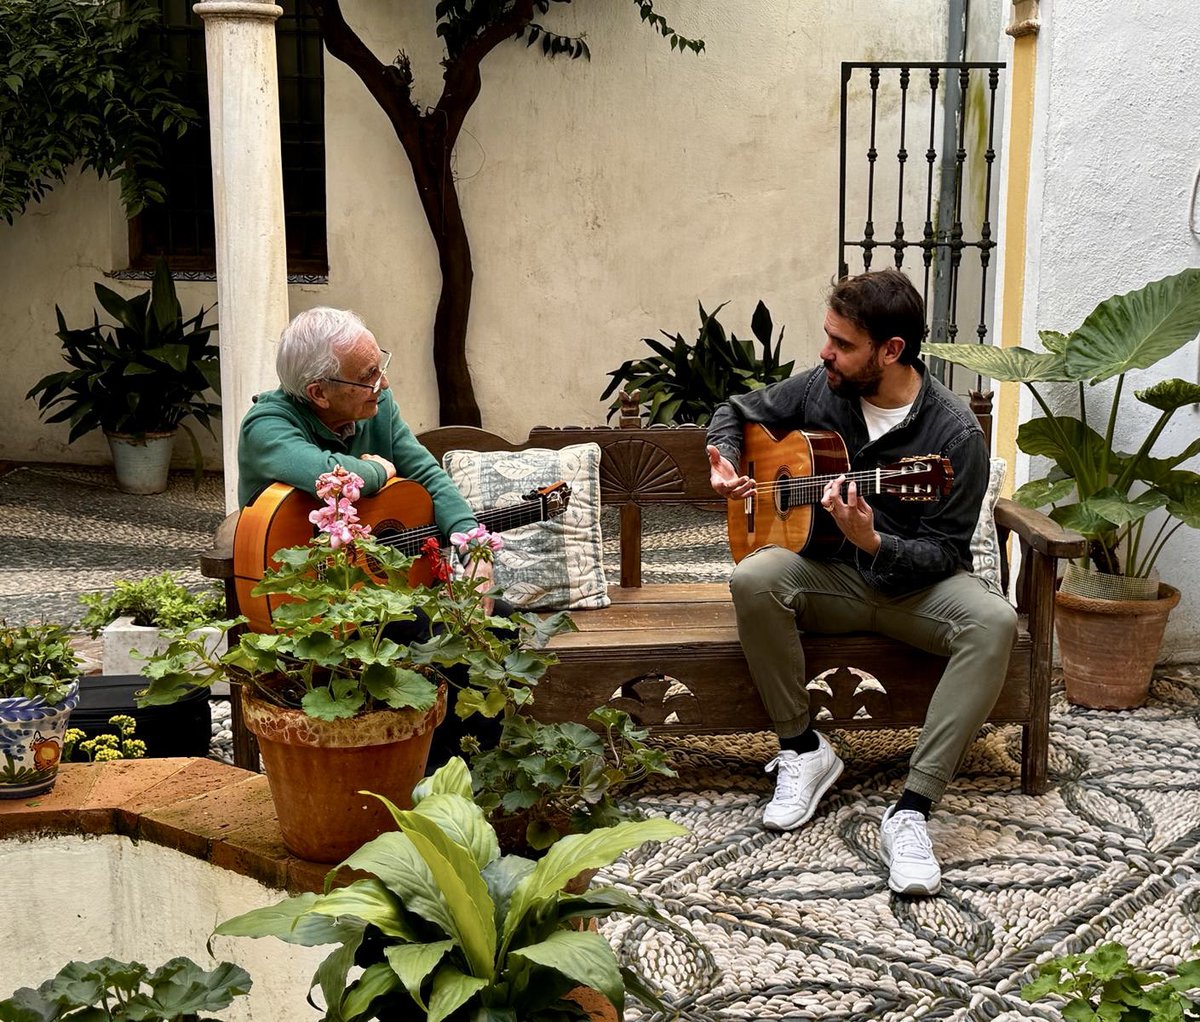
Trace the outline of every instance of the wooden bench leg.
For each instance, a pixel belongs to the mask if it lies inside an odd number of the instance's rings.
[[[234,766],[260,773],[260,753],[256,737],[249,730],[245,724],[239,686],[232,686],[230,700],[231,712],[231,729],[233,741]]]
[[[1039,721],[1033,724],[1022,725],[1021,782],[1022,793],[1032,795],[1040,795],[1045,793],[1048,788],[1048,724],[1044,721]]]

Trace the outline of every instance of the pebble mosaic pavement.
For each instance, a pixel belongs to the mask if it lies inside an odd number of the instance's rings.
[[[680,777],[645,787],[636,800],[643,810],[687,825],[690,836],[635,853],[598,877],[641,893],[701,942],[701,954],[655,922],[610,920],[602,932],[664,988],[671,1013],[664,1017],[629,1004],[630,1022],[840,1019],[1001,1021],[1060,1017],[1046,1006],[1024,1004],[1017,993],[1040,959],[1115,938],[1143,965],[1169,964],[1200,938],[1200,668],[1160,667],[1146,708],[1125,713],[1090,711],[1070,706],[1056,687],[1051,711],[1051,791],[1038,799],[1020,794],[1017,728],[986,728],[929,827],[945,873],[940,897],[911,901],[889,893],[878,857],[878,821],[901,787],[916,732],[834,733],[847,770],[808,826],[789,834],[768,833],[758,823],[771,787],[761,765],[775,753],[771,736],[758,734],[678,741],[670,745]],[[170,568],[199,583],[196,559],[222,515],[220,477],[208,476],[197,493],[186,474],[175,476],[167,494],[137,498],[117,492],[106,470],[32,466],[5,472],[0,503],[10,533],[0,556],[0,617],[77,620],[77,593]],[[717,580],[730,568],[719,518],[657,513],[646,511],[646,581]],[[605,543],[607,566],[616,578],[616,542]],[[220,729],[223,704],[214,701],[214,733]],[[616,520],[605,518],[606,534],[616,537]]]

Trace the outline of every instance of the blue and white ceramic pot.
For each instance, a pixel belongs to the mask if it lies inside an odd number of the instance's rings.
[[[41,794],[53,788],[60,763],[69,716],[79,700],[79,686],[75,682],[62,702],[48,705],[43,698],[8,697],[0,698],[0,798],[22,798]]]

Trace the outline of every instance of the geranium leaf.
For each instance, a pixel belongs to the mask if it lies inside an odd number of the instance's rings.
[[[339,698],[327,687],[320,686],[305,694],[301,701],[301,706],[306,714],[321,720],[334,720],[354,716],[363,707],[365,700],[357,688]]]

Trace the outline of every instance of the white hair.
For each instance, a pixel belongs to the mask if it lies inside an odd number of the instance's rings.
[[[352,311],[323,307],[316,307],[296,315],[281,334],[276,357],[276,368],[282,389],[294,397],[306,400],[308,384],[339,374],[341,355],[363,334],[369,332],[361,318]]]

